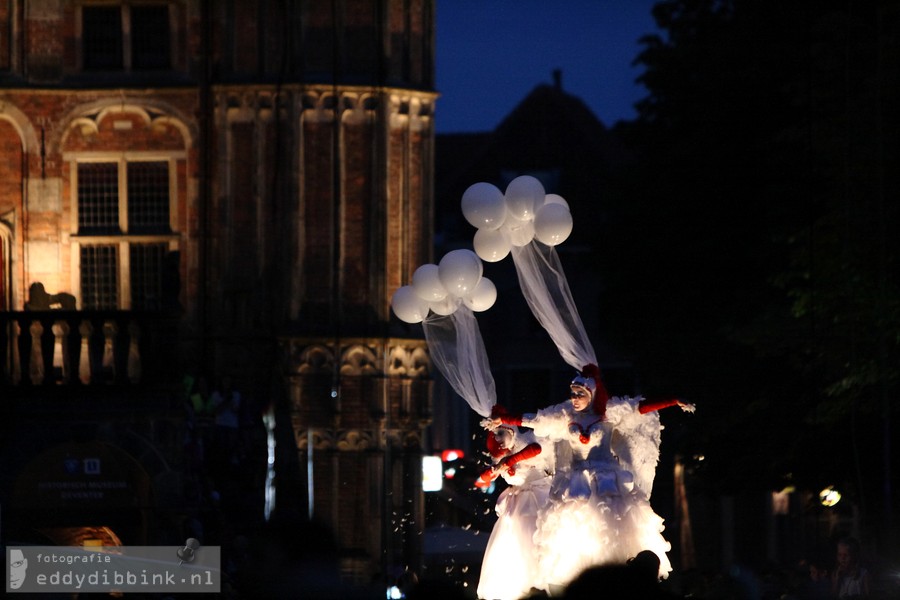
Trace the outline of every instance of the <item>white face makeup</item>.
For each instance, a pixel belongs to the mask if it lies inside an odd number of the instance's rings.
[[[513,432],[506,427],[498,427],[493,433],[495,440],[501,448],[508,449],[512,447],[513,443]]]
[[[592,399],[591,392],[587,389],[578,385],[572,385],[570,388],[570,398],[574,409],[578,412],[585,410],[590,404]]]

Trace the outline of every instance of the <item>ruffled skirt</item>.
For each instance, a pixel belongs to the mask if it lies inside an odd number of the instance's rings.
[[[498,516],[486,547],[477,592],[479,598],[490,600],[512,600],[524,597],[537,583],[538,556],[533,542],[539,509],[545,505],[548,497],[550,485],[548,480],[525,486],[507,488],[498,498],[496,509]]]
[[[536,587],[547,590],[566,585],[588,567],[607,564],[623,564],[643,550],[652,550],[660,558],[660,576],[666,577],[672,568],[666,554],[672,546],[662,537],[663,519],[656,514],[647,500],[635,490],[629,472],[613,470],[576,469],[558,473],[548,502],[538,513],[537,527],[534,540],[538,551],[538,581]]]

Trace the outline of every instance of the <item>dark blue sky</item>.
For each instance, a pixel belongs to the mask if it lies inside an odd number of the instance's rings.
[[[441,96],[437,101],[436,128],[439,133],[492,130],[537,84],[553,82],[553,69],[561,69],[564,90],[581,98],[605,125],[612,126],[617,120],[634,118],[633,103],[646,95],[646,90],[633,82],[641,71],[631,65],[640,50],[637,40],[643,35],[657,31],[650,10],[657,0],[437,0],[436,84]]]

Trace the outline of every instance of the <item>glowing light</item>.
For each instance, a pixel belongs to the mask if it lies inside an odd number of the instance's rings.
[[[447,449],[442,452],[441,459],[445,462],[451,462],[463,458],[464,454],[463,450],[457,449]]]
[[[440,491],[443,485],[443,464],[439,456],[423,456],[422,461],[422,475],[423,473],[422,485],[423,491],[427,492]]]
[[[444,472],[444,476],[448,479],[452,479],[454,478],[456,473],[456,469],[451,467],[451,468],[446,469]]]
[[[836,505],[841,500],[841,494],[832,486],[828,486],[819,493],[819,496],[821,504],[826,507],[831,507]]]
[[[405,596],[397,586],[392,586],[387,589],[387,593],[386,596],[387,600],[399,600],[405,598]]]

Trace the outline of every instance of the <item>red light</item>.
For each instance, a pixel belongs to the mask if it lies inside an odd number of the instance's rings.
[[[451,462],[460,459],[464,457],[464,452],[459,449],[448,449],[443,451],[441,457],[442,461],[447,462]]]

